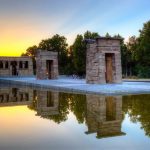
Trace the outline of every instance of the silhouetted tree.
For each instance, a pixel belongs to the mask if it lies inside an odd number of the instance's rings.
[[[73,59],[75,71],[74,72],[79,75],[82,76],[80,75],[85,75],[86,69],[86,43],[83,41],[86,39],[93,39],[99,36],[98,33],[93,32],[93,33],[89,31],[87,31],[83,34],[85,35],[77,35],[77,36],[73,44]]]
[[[28,56],[32,57],[33,65],[33,71],[35,75],[36,73],[36,62],[35,58],[38,47],[35,45],[34,46],[27,48],[26,52],[21,55],[24,56]]]
[[[145,23],[144,24],[142,30],[140,30],[140,34],[138,40],[137,46],[136,59],[138,61],[138,65],[137,69],[138,71],[138,75],[139,77],[143,77],[147,78],[150,77],[150,21],[149,21]]]

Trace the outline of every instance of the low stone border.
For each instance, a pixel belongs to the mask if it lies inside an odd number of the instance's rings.
[[[13,80],[6,78],[8,79],[0,78],[0,82],[3,84],[15,85],[20,86],[26,86],[30,88],[38,89],[42,89],[45,88],[45,89],[54,91],[70,93],[83,94],[87,94],[104,95],[123,95],[144,94],[149,94],[150,92],[150,88],[146,89],[143,89],[141,92],[139,89],[135,90],[128,91],[124,90],[124,92],[122,89],[115,91],[111,90],[107,91],[109,90],[104,91],[100,92],[102,91],[89,91],[85,89],[81,90],[83,89],[75,89],[71,87],[62,87],[55,85],[57,86],[51,85],[43,85],[40,83],[41,84],[36,83],[32,83],[28,82],[22,80],[22,81]],[[113,88],[113,87],[114,86],[110,87]],[[138,86],[140,86],[139,84]]]

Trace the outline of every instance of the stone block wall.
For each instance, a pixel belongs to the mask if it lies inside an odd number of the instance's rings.
[[[106,38],[100,37],[91,43],[88,43],[87,46],[86,66],[86,81],[87,83],[100,84],[106,83],[106,54],[112,54],[112,83],[121,83],[122,81],[122,74],[121,63],[120,44],[120,40],[122,39],[110,38]]]
[[[27,56],[22,56],[24,57],[0,57],[0,76],[6,77],[6,76],[10,77],[8,76],[33,76],[33,65],[32,58],[31,58]],[[14,63],[15,61],[15,66],[14,66],[17,73],[15,74],[12,73],[13,67],[12,63]],[[27,62],[27,67],[26,65]],[[21,66],[20,64],[21,62]]]

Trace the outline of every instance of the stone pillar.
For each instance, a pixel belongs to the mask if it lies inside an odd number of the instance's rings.
[[[12,68],[11,61],[9,61],[10,68],[9,75],[12,76]]]
[[[22,61],[22,69],[25,69],[25,61]]]
[[[3,69],[6,69],[6,61],[3,61]]]
[[[122,96],[115,96],[116,98],[116,120],[122,120],[123,118],[122,105]]]
[[[29,75],[33,75],[34,74],[33,71],[33,63],[31,59],[29,62],[28,60],[28,73]]]
[[[120,53],[116,53],[115,56],[115,66],[116,70],[116,74],[115,78],[116,76],[115,82],[117,83],[121,83],[122,81],[122,73],[121,60],[121,54]]]

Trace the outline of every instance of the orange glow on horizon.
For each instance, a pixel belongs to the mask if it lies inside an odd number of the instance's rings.
[[[0,40],[0,56],[21,56],[22,53],[25,53],[27,48],[29,47],[37,44],[37,41],[32,39],[18,39],[20,38],[16,39],[10,38],[11,39],[6,39],[3,41]]]
[[[11,26],[7,26],[7,24],[1,28],[0,29],[0,56],[19,56],[26,51],[27,48],[37,44],[45,37],[45,33],[33,26],[24,25],[19,23],[15,23],[15,24]]]
[[[22,53],[24,53],[27,47],[27,46],[22,43],[23,44],[19,43],[21,44],[16,43],[18,44],[13,43],[9,43],[7,46],[4,42],[4,45],[0,45],[0,56],[21,56]],[[23,46],[20,46],[21,45]]]
[[[0,113],[4,114],[3,113],[6,115],[12,115],[18,113],[22,113],[28,110],[27,105],[23,105],[21,106],[6,106],[0,107]],[[29,109],[29,111],[30,111],[30,110]]]

